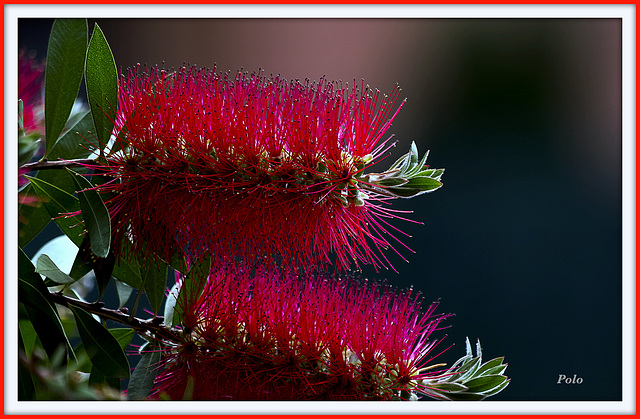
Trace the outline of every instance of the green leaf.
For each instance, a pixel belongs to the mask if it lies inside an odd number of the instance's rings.
[[[130,328],[113,328],[108,331],[115,337],[123,351],[128,347],[134,335],[134,330]]]
[[[134,329],[124,328],[107,329],[117,341],[123,351],[125,351],[134,336]],[[91,361],[88,357],[85,348],[84,343],[81,341],[75,349],[75,352],[78,358],[84,360],[75,367],[80,371],[85,372],[92,372],[92,365]]]
[[[24,304],[19,302],[19,329],[22,337],[22,341],[25,352],[30,357],[36,344],[37,338],[37,334],[35,329],[32,324]]]
[[[21,249],[19,249],[18,256],[18,269],[19,283],[18,292],[19,302],[23,303],[33,326],[47,354],[52,357],[60,347],[64,348],[68,357],[74,360],[75,356],[65,333],[59,316],[49,293],[41,277],[35,272],[35,268],[31,262]]]
[[[165,326],[173,326],[174,322],[175,305],[179,294],[180,284],[178,281],[176,281],[169,292],[165,301],[164,311],[163,313]]]
[[[129,363],[120,344],[116,338],[87,312],[77,307],[70,306],[71,309],[74,314],[80,335],[86,352],[93,365],[102,374],[107,377],[116,377],[129,378]]]
[[[36,345],[36,341],[38,340],[38,335],[32,324],[26,309],[23,303],[18,303],[19,318],[18,323],[18,328],[20,329],[20,333],[22,337],[22,343],[27,356],[31,356],[33,349]]]
[[[211,268],[211,254],[204,254],[192,267],[184,279],[180,289],[177,301],[174,307],[173,324],[178,324],[184,315],[184,308],[187,307],[194,302],[199,296],[204,288],[209,273]]]
[[[25,134],[24,133],[24,103],[22,99],[18,99],[18,131],[19,135]]]
[[[115,283],[119,304],[118,307],[119,309],[125,306],[129,299],[131,295],[134,288],[127,284],[123,282],[116,280]]]
[[[70,273],[70,276],[77,279],[80,278],[93,269],[101,299],[110,281],[115,263],[115,256],[111,251],[106,258],[99,258],[90,250],[90,242],[86,235],[85,238],[80,246]]]
[[[38,178],[26,176],[30,181],[37,195],[42,201],[50,216],[67,236],[78,246],[82,243],[84,230],[82,226],[82,222],[80,218],[76,216],[70,217],[61,216],[60,214],[77,212],[80,208],[78,199],[72,195],[56,186]]]
[[[108,143],[113,129],[113,120],[118,103],[118,78],[116,65],[112,52],[100,27],[96,24],[88,47],[86,65],[86,78],[87,94],[96,129],[96,134],[102,144],[101,149]]]
[[[87,373],[93,373],[96,368],[92,368],[92,363],[87,354],[84,343],[80,342],[74,350],[79,361],[75,368],[79,371]],[[133,329],[117,328],[115,329],[109,329],[109,333],[111,333],[117,341],[123,351],[127,348],[133,336]]]
[[[506,388],[509,384],[511,381],[511,379],[507,379],[501,384],[488,391],[483,392],[483,395],[486,397],[492,396],[500,392]]]
[[[414,141],[412,141],[410,149],[410,157],[409,164],[410,162],[410,167],[416,165],[416,162],[417,164],[419,158],[418,151],[417,147]]]
[[[49,153],[48,157],[50,160],[59,159],[63,159],[68,160],[86,158],[92,153],[91,148],[95,148],[99,143],[91,136],[91,132],[95,132],[95,128],[91,112],[86,112],[78,122],[74,125],[54,144]]]
[[[106,258],[96,258],[92,263],[93,268],[94,272],[100,295],[101,299],[111,279],[115,263],[115,257],[113,253],[109,253]]]
[[[433,190],[438,188],[442,186],[442,183],[435,179],[428,177],[414,177],[409,179],[408,183],[402,186],[405,187],[412,188],[416,188],[421,190],[425,192]]]
[[[112,377],[106,376],[94,365],[92,365],[89,378],[89,385],[94,387],[103,388],[106,386],[116,389],[121,392],[120,379],[117,377]]]
[[[129,260],[124,260],[124,258],[120,258],[118,262],[115,265],[112,274],[114,277],[123,283],[128,285],[139,290],[142,286],[142,279],[139,264],[137,259],[133,258]]]
[[[20,362],[18,365],[18,400],[24,401],[25,400],[34,400],[36,392],[32,376],[28,369]],[[19,354],[24,354],[29,358],[28,352],[26,352],[23,342],[22,330],[19,327],[18,332],[18,336]]]
[[[442,383],[430,384],[426,385],[430,388],[434,388],[440,391],[449,392],[462,392],[468,390],[468,389],[465,385],[458,383],[452,382],[454,383]]]
[[[18,232],[18,244],[20,247],[24,247],[32,241],[46,226],[51,220],[51,218],[47,210],[41,202],[37,202],[32,204],[18,204],[19,223]],[[35,196],[36,194],[33,185],[29,184],[21,191],[20,195],[29,196]]]
[[[56,142],[66,123],[74,103],[78,94],[83,74],[88,38],[88,24],[86,19],[56,19],[52,28],[48,44],[45,79],[45,119],[46,147],[45,157],[48,157],[49,152]]]
[[[413,177],[428,177],[433,179],[440,180],[442,175],[443,175],[445,169],[427,169],[425,170],[420,171]]]
[[[85,235],[83,241],[79,247],[78,251],[75,258],[69,275],[76,280],[79,280],[93,269],[92,263],[91,263],[93,255],[89,250],[89,245],[88,236]]]
[[[188,265],[184,257],[179,253],[175,253],[171,259],[169,263],[172,268],[177,271],[181,273],[186,274],[188,271]]]
[[[481,361],[480,358],[475,357],[465,363],[458,369],[462,373],[458,376],[457,380],[466,384],[465,382],[473,377],[479,366]]]
[[[32,133],[27,135],[18,135],[18,167],[22,166],[30,161],[34,154],[38,149],[40,145],[40,133]]]
[[[395,161],[387,171],[398,169],[400,173],[404,173],[407,169],[409,165],[411,158],[411,152],[410,152],[406,154],[405,154]]]
[[[111,222],[108,211],[98,192],[92,189],[93,185],[83,177],[68,169],[65,169],[72,175],[78,189],[78,196],[86,228],[89,234],[91,245],[91,249],[96,256],[103,258],[107,257],[109,253],[111,237]]]
[[[68,345],[68,341],[66,337],[59,317],[52,306],[48,302],[44,294],[38,290],[33,285],[19,277],[19,300],[23,302],[38,336],[43,346],[49,357],[53,357],[59,348]]]
[[[399,197],[406,198],[410,198],[429,192],[433,191],[441,187],[442,183],[435,179],[424,177],[415,177],[409,179],[407,183],[402,186],[396,187],[389,187],[387,191]]]
[[[143,354],[135,369],[132,374],[128,384],[127,395],[130,400],[143,400],[148,396],[154,384],[155,379],[160,369],[158,365],[161,359],[161,353],[158,348],[153,348]]]
[[[385,187],[394,187],[401,186],[405,185],[408,181],[408,180],[401,178],[387,178],[389,179],[384,179],[377,182],[374,184],[379,185]]]
[[[483,370],[481,374],[479,370],[476,374],[477,376],[492,375],[503,375],[503,374],[507,367],[507,364],[503,364],[488,369],[484,371]]]
[[[163,262],[159,262],[159,265],[151,261],[140,267],[144,290],[150,303],[154,313],[158,314],[166,289],[167,269],[167,265]]]
[[[503,384],[507,379],[507,377],[500,375],[488,375],[474,378],[464,383],[469,388],[468,392],[480,393],[484,392],[489,391]]]
[[[494,367],[501,366],[503,361],[504,361],[504,357],[500,357],[493,359],[485,363],[480,367],[476,373],[478,376],[483,375],[489,370],[493,369]]]
[[[69,284],[75,282],[76,280],[63,272],[58,268],[56,264],[52,261],[48,255],[43,254],[38,258],[37,263],[36,272],[45,276],[58,284]]]

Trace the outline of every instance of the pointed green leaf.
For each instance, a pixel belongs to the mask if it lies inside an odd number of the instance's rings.
[[[100,295],[99,299],[102,298],[111,279],[115,263],[115,257],[113,253],[109,253],[106,258],[96,258],[92,263],[93,268]]]
[[[105,376],[95,365],[92,365],[88,382],[90,386],[101,388],[105,388],[103,387],[106,386],[113,388],[121,392],[120,378],[116,377]]]
[[[46,147],[45,157],[48,157],[48,153],[55,144],[66,123],[77,96],[82,79],[88,39],[88,25],[86,19],[56,19],[51,30],[47,53],[45,79],[45,119]]]
[[[28,369],[21,363],[18,364],[18,401],[34,400],[36,391],[32,376]],[[20,355],[29,357],[28,353],[25,349],[25,346],[23,342],[23,335],[20,327],[18,330],[18,347]]]
[[[186,274],[188,271],[188,265],[184,257],[179,254],[180,253],[175,253],[171,259],[170,263],[169,263],[172,268],[177,271],[181,273]]]
[[[125,328],[116,328],[112,329],[108,329],[109,333],[115,338],[123,351],[125,351],[132,339],[134,335],[133,329]],[[76,365],[77,370],[88,373],[92,372],[92,365],[91,361],[87,355],[84,344],[81,341],[75,349],[75,352],[79,360],[83,360]]]
[[[154,313],[158,314],[166,290],[167,266],[164,262],[159,262],[159,265],[152,261],[147,261],[140,269],[145,292],[148,298]]]
[[[56,186],[41,179],[27,176],[31,183],[37,195],[43,203],[49,214],[64,233],[78,246],[82,243],[84,230],[82,225],[82,221],[78,216],[66,217],[62,215],[78,211],[80,207],[78,199],[72,195]]]
[[[499,386],[504,383],[507,379],[507,377],[500,375],[491,375],[485,376],[477,377],[465,382],[465,385],[469,388],[468,392],[480,393],[491,390]]]
[[[120,309],[126,305],[131,295],[134,288],[127,284],[123,282],[116,280],[115,282],[118,299],[119,303],[118,308]]]
[[[91,134],[95,132],[95,128],[91,112],[86,112],[53,146],[50,151],[48,156],[49,160],[60,159],[68,160],[86,158],[91,154],[92,150],[98,143]]]
[[[426,169],[415,173],[417,174],[413,177],[428,177],[433,179],[440,180],[443,173],[444,173],[444,169]]]
[[[38,259],[36,263],[36,272],[40,274],[45,276],[58,284],[69,284],[75,282],[76,280],[63,272],[58,268],[56,264],[52,261],[48,255],[42,254]]]
[[[93,365],[99,372],[107,377],[116,377],[129,378],[129,363],[118,341],[114,336],[89,314],[80,308],[71,306],[71,309],[76,319],[76,323],[86,352]]]
[[[180,286],[180,282],[176,281],[169,292],[165,301],[164,311],[163,313],[165,326],[173,326],[174,322],[175,305],[179,294]]]
[[[85,235],[83,241],[79,247],[78,251],[75,258],[69,275],[76,280],[79,280],[93,269],[91,258],[95,256],[93,256],[89,249],[89,242],[88,237],[89,236]]]
[[[108,331],[115,337],[123,351],[128,347],[134,335],[134,330],[130,328],[113,328]]]
[[[478,375],[482,375],[488,370],[492,369],[497,366],[500,366],[504,360],[504,357],[499,357],[494,359],[493,359],[483,364],[478,370],[476,374]]]
[[[22,99],[18,99],[18,131],[19,135],[25,134],[24,133],[24,103]]]
[[[46,226],[52,220],[47,210],[41,202],[29,203],[21,203],[19,198],[18,211],[19,222],[18,231],[19,246],[24,247],[32,241]],[[32,185],[29,184],[20,192],[19,196],[33,197],[37,195]]]
[[[74,359],[75,356],[68,340],[52,299],[41,277],[35,272],[35,268],[31,262],[21,249],[19,249],[18,256],[18,272],[19,282],[18,293],[19,301],[23,303],[33,326],[47,354],[52,357],[60,347],[64,348],[69,358]]]
[[[460,392],[468,390],[468,389],[465,385],[458,383],[438,383],[436,384],[427,384],[428,387],[436,389],[440,391],[451,392]]]
[[[130,400],[143,400],[148,396],[154,384],[155,379],[160,369],[158,364],[161,359],[161,351],[157,348],[153,348],[143,354],[132,374],[128,384],[127,395]]]
[[[195,263],[184,279],[181,285],[177,301],[174,307],[173,324],[178,324],[184,315],[184,308],[187,307],[194,302],[199,296],[204,288],[209,273],[211,268],[211,254],[206,254]]]
[[[57,352],[58,348],[67,346],[68,342],[59,317],[52,306],[48,304],[46,296],[32,285],[23,279],[19,277],[19,300],[23,302],[38,336],[46,352],[51,358]]]
[[[410,159],[409,164],[410,162],[410,167],[412,167],[417,163],[419,158],[417,146],[416,147],[415,141],[412,141],[410,151]]]
[[[115,265],[112,274],[115,278],[131,287],[138,289],[142,288],[142,279],[139,264],[137,259],[133,258],[129,260],[124,260],[124,258],[120,258],[120,259]]]
[[[410,152],[405,154],[395,161],[390,167],[387,171],[395,170],[396,169],[400,171],[402,174],[407,169],[411,158],[411,154]]]
[[[503,364],[488,369],[481,372],[479,370],[476,374],[476,376],[493,375],[503,375],[503,374],[507,367],[507,364]]]
[[[438,188],[442,186],[442,183],[432,178],[426,177],[413,177],[402,187],[412,188],[416,188],[421,190],[425,192],[433,190]]]
[[[511,381],[512,380],[508,379],[501,384],[488,391],[483,392],[483,395],[487,397],[497,394],[503,390],[508,386]]]
[[[384,179],[377,182],[372,182],[373,184],[378,185],[384,187],[394,187],[401,186],[405,185],[408,181],[407,179],[399,178],[387,178],[389,179]]]
[[[407,183],[402,186],[388,188],[387,191],[399,197],[406,198],[410,198],[434,191],[442,186],[442,183],[432,178],[420,177],[415,177],[410,179]]]
[[[108,211],[101,198],[98,192],[92,189],[93,185],[83,177],[68,169],[66,169],[72,176],[78,189],[78,198],[80,202],[80,206],[85,223],[86,228],[89,234],[91,245],[91,249],[96,256],[103,258],[107,257],[109,253],[111,237],[111,222]]]
[[[459,370],[462,372],[458,377],[457,381],[463,382],[466,386],[466,381],[473,377],[479,366],[480,362],[480,358],[473,358],[461,366]]]
[[[22,341],[26,354],[30,357],[36,344],[37,338],[37,334],[30,319],[27,311],[23,303],[18,303],[18,310],[19,328],[22,337]]]
[[[22,166],[30,161],[34,154],[38,149],[40,145],[40,133],[34,133],[26,135],[18,135],[18,167]]]
[[[100,27],[96,24],[88,47],[86,65],[86,78],[87,94],[96,129],[96,134],[102,144],[101,149],[108,143],[113,127],[113,120],[118,103],[118,78],[116,64],[110,48]]]

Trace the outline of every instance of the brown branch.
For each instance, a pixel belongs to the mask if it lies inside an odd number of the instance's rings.
[[[73,160],[61,160],[49,161],[45,160],[34,162],[24,164],[21,168],[30,171],[50,169],[62,169],[68,167],[73,167],[82,166],[90,164],[95,164],[95,160],[91,159],[75,159]]]
[[[55,303],[62,305],[66,307],[73,306],[81,308],[88,312],[98,315],[102,318],[119,322],[132,328],[137,332],[142,334],[175,342],[179,342],[183,341],[180,329],[167,327],[162,325],[163,317],[157,316],[148,320],[144,320],[131,316],[124,311],[105,308],[103,302],[90,303],[68,297],[60,293],[50,293]]]

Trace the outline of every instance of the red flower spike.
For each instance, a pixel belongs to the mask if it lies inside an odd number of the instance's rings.
[[[364,174],[364,170],[381,159],[391,143],[382,138],[404,102],[398,105],[400,90],[396,87],[388,98],[364,85],[348,87],[341,82],[287,81],[281,78],[240,72],[234,76],[201,70],[183,68],[173,73],[158,69],[142,72],[137,69],[121,81],[118,112],[115,121],[116,143],[104,167],[95,167],[116,180],[100,188],[104,192],[116,192],[107,204],[115,226],[116,244],[126,237],[136,254],[150,251],[167,260],[178,252],[196,260],[204,251],[212,251],[218,260],[258,261],[305,269],[335,263],[337,270],[349,269],[352,263],[372,264],[377,268],[390,266],[382,251],[389,248],[396,239],[390,230],[387,218],[400,218],[399,212],[388,208],[387,201],[397,196],[408,197],[425,183],[398,177],[407,173],[408,166],[371,177]],[[427,173],[411,159],[412,177]],[[428,187],[434,189],[441,184],[436,180]]]
[[[420,299],[410,291],[400,292],[381,284],[367,284],[348,278],[337,280],[320,276],[297,277],[291,274],[265,269],[253,274],[235,267],[210,274],[205,289],[198,301],[183,308],[188,317],[198,319],[197,324],[185,333],[184,342],[167,349],[151,398],[210,400],[397,400],[417,397],[422,387],[422,380],[436,374],[423,372],[429,354],[438,342],[430,340],[431,335],[449,315],[434,315],[437,303],[432,304],[425,314],[420,312]]]

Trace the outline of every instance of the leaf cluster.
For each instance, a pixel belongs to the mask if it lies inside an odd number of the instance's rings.
[[[420,160],[416,143],[412,142],[409,152],[401,157],[391,165],[389,169],[382,173],[369,173],[362,176],[363,183],[367,188],[385,196],[396,198],[412,198],[439,189],[442,185],[441,178],[445,169],[430,169],[426,162],[429,153],[427,152]]]
[[[59,298],[85,302],[81,284],[92,279],[101,299],[110,284],[115,284],[120,309],[131,314],[131,323],[136,324],[135,314],[142,296],[147,297],[155,318],[162,320],[160,314],[170,265],[163,261],[149,261],[133,258],[117,261],[113,252],[111,224],[109,213],[96,187],[109,180],[93,173],[88,167],[67,169],[32,171],[24,175],[27,185],[19,191],[21,195],[34,198],[36,204],[26,201],[18,205],[20,214],[18,271],[19,325],[19,385],[20,400],[70,399],[122,399],[122,380],[130,378],[128,391],[135,398],[142,399],[148,394],[156,369],[149,369],[148,356],[142,357],[142,379],[137,367],[133,373],[126,351],[136,332],[133,327],[115,328],[99,316],[102,302],[88,303],[81,307],[72,304],[58,305]],[[44,93],[46,139],[38,132],[26,132],[21,119],[25,104],[18,100],[19,117],[18,132],[19,155],[18,162],[20,168],[37,157],[40,142],[44,140],[46,146],[39,162],[64,161],[100,157],[112,143],[113,118],[118,105],[118,76],[112,52],[100,27],[96,23],[89,38],[89,25],[87,19],[56,19],[53,25],[47,51]],[[22,249],[34,240],[50,223],[54,223],[71,242],[77,254],[69,272],[60,268],[51,255],[43,254],[33,263]],[[72,111],[84,78],[89,109],[74,115]],[[126,307],[135,291],[137,295],[132,306]]]
[[[498,357],[484,363],[482,361],[482,349],[479,339],[476,345],[476,355],[474,356],[468,337],[466,343],[466,355],[457,360],[453,365],[444,372],[436,377],[423,380],[425,388],[422,392],[437,399],[456,401],[479,401],[498,393],[508,386],[510,379],[504,373],[508,365],[504,363],[504,357]]]

